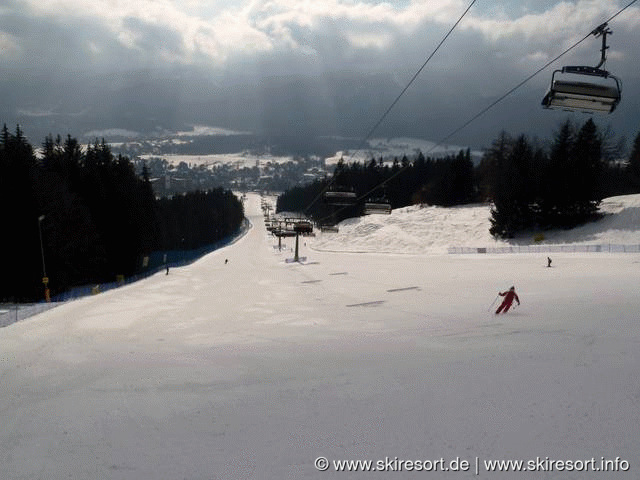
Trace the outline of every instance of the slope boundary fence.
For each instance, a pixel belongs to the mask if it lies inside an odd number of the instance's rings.
[[[640,244],[596,244],[592,245],[519,245],[496,247],[448,247],[448,254],[498,254],[521,253],[640,253]]]
[[[115,281],[76,287],[52,297],[50,302],[41,302],[24,304],[8,303],[0,303],[0,328],[5,327],[55,307],[62,303],[88,296],[102,293],[122,286],[130,284],[151,276],[163,270],[167,267],[172,268],[189,265],[207,254],[234,243],[246,234],[252,226],[251,222],[245,217],[239,231],[217,242],[195,250],[177,250],[164,252],[155,252],[151,254],[148,268],[141,273]],[[165,264],[164,255],[168,256]]]

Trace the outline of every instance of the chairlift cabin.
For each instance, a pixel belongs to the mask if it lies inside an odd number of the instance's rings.
[[[567,66],[553,72],[550,88],[542,100],[542,104],[544,108],[593,113],[610,113],[614,111],[621,99],[621,83],[619,79],[607,71],[600,68],[606,62],[606,37],[610,32],[605,22],[591,33],[597,37],[602,35],[601,61],[596,67],[582,66]],[[557,74],[570,74],[569,78],[556,79]],[[594,79],[603,79],[595,82]]]

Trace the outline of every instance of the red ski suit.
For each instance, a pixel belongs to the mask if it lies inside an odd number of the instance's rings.
[[[497,314],[501,313],[506,313],[510,308],[512,304],[514,299],[520,304],[519,298],[515,292],[512,288],[511,290],[504,292],[500,292],[499,295],[505,297],[502,303],[498,308],[495,313]]]

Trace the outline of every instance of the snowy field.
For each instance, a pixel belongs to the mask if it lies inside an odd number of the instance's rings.
[[[489,215],[456,209],[436,214],[416,208],[350,222],[332,239],[323,235],[300,244],[305,263],[286,263],[293,241],[280,253],[264,228],[259,197],[249,196],[245,206],[254,226],[242,240],[188,265],[97,296],[74,301],[0,330],[0,462],[3,479],[203,479],[448,478],[640,479],[638,440],[640,401],[640,254],[553,254],[553,268],[546,268],[546,254],[482,255],[449,255],[442,253],[457,240],[475,245],[486,240]],[[586,232],[560,232],[554,240],[640,243],[637,218],[638,197],[619,197],[607,203],[614,213]],[[515,284],[522,305],[498,318],[488,311],[497,293]],[[371,460],[387,473],[336,472],[334,460]],[[520,460],[537,472],[489,472],[485,463],[492,460]],[[350,253],[354,242],[368,246],[373,253]],[[314,464],[320,456],[329,459],[328,471],[320,471]],[[368,222],[378,222],[379,228],[355,232]],[[591,472],[602,465],[627,471]],[[405,460],[424,462],[420,472]],[[414,247],[428,237],[428,249]],[[439,471],[445,466],[469,471]]]
[[[252,168],[258,166],[263,167],[269,164],[283,164],[293,162],[295,158],[288,156],[275,156],[268,154],[258,156],[247,152],[238,152],[240,153],[222,154],[192,155],[190,154],[148,154],[138,155],[141,160],[149,160],[153,158],[160,158],[167,161],[171,165],[177,166],[183,162],[190,166],[196,167],[201,166],[209,168],[226,165],[239,169],[244,168]]]
[[[427,157],[443,157],[451,155],[456,155],[462,150],[466,150],[466,147],[450,145],[439,145],[433,142],[421,139],[397,137],[398,138],[373,138],[367,141],[365,146],[360,151],[339,151],[334,155],[325,159],[326,165],[336,165],[341,158],[348,163],[355,162],[368,163],[373,157],[377,160],[382,156],[386,164],[392,165],[394,157],[400,159],[405,155],[410,158],[414,158],[420,151]],[[471,151],[472,158],[480,159],[483,155],[483,151]]]

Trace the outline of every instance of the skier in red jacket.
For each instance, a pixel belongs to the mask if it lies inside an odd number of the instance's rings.
[[[518,305],[520,305],[520,301],[515,291],[515,287],[513,285],[508,291],[499,293],[499,296],[503,296],[505,297],[502,303],[498,308],[494,314],[506,313],[510,308],[512,304],[514,299],[517,301]]]

